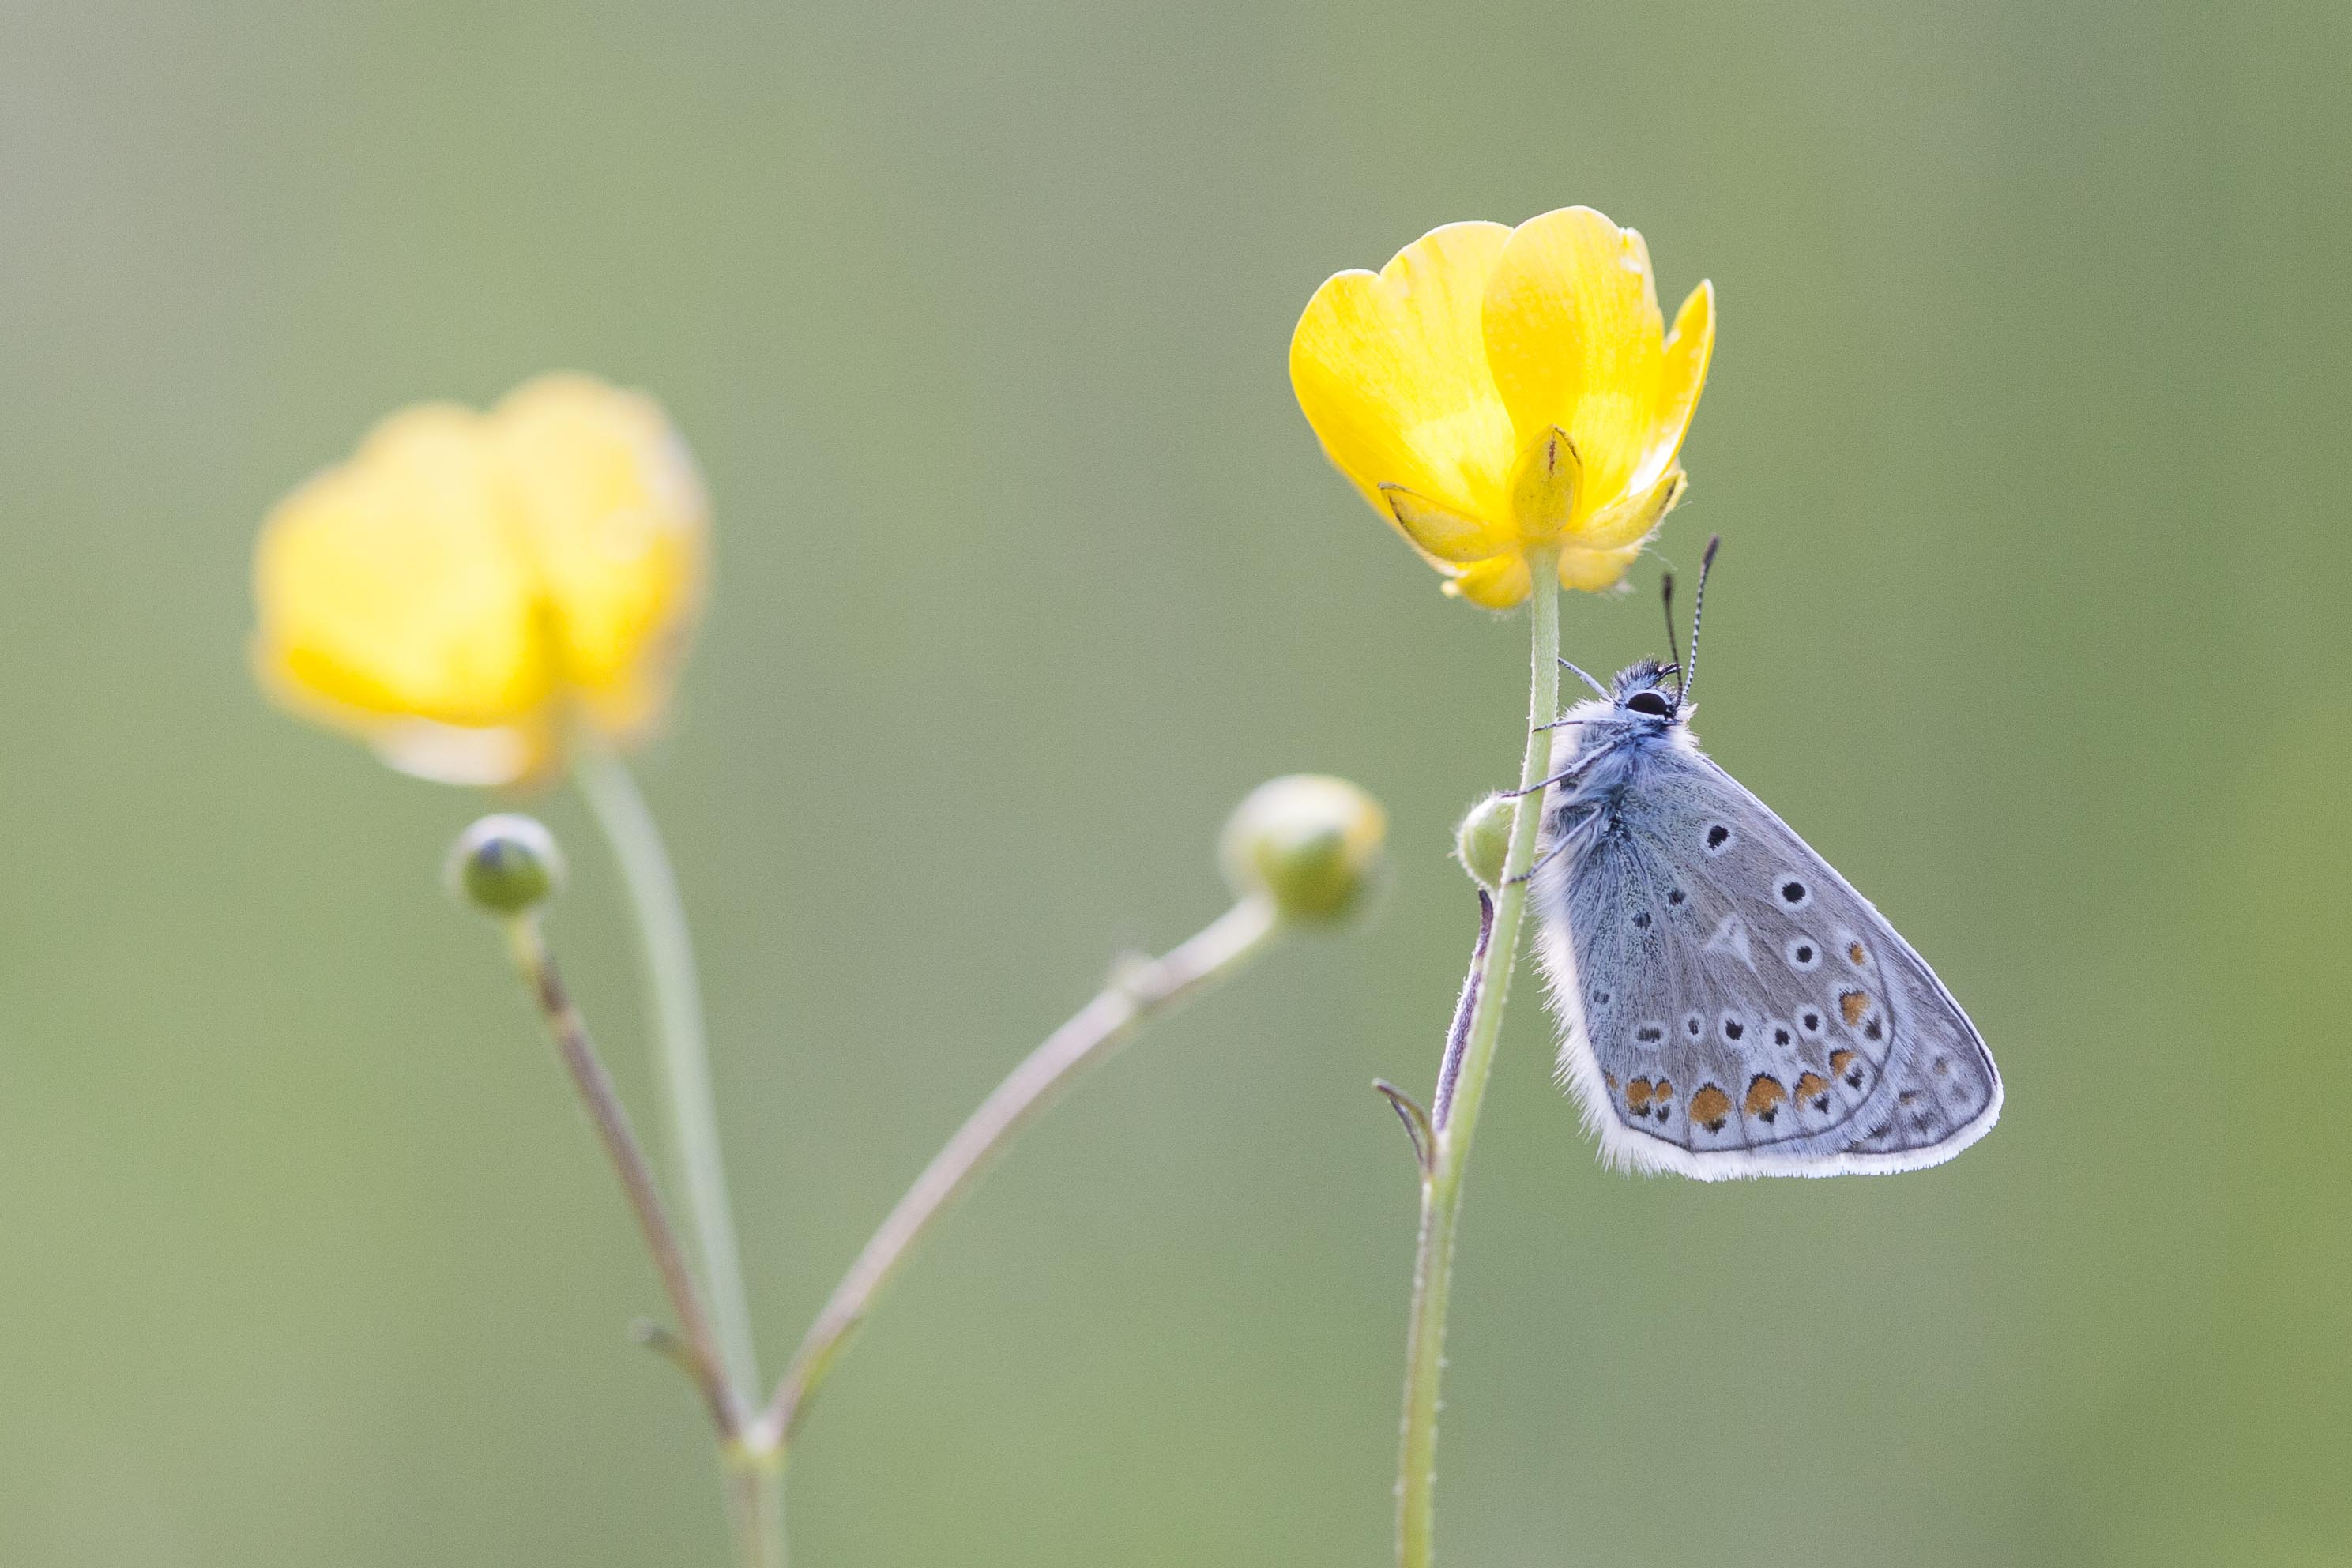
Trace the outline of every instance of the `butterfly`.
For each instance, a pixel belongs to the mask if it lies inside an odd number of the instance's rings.
[[[1709,541],[1696,598],[1688,674],[1673,647],[1672,577],[1665,583],[1671,663],[1636,662],[1606,686],[1562,661],[1597,694],[1559,719],[1531,894],[1540,924],[1540,956],[1561,1030],[1558,1070],[1612,1165],[1713,1179],[1903,1171],[1942,1163],[1986,1134],[2002,1107],[2002,1081],[1976,1028],[1931,968],[1877,911],[1774,813],[1700,750],[1688,726],[1706,577],[1719,541]]]

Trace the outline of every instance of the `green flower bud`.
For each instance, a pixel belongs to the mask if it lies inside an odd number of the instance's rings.
[[[1376,800],[1354,784],[1331,776],[1293,775],[1270,781],[1252,792],[1233,813],[1222,835],[1221,860],[1228,882],[1239,897],[1267,896],[1285,918],[1306,923],[1334,923],[1361,907],[1382,866],[1387,815]]]
[[[1455,856],[1473,880],[1490,892],[1496,890],[1503,879],[1516,812],[1516,801],[1501,795],[1490,795],[1471,809],[1459,824],[1455,836]]]
[[[561,891],[566,876],[563,857],[551,832],[538,821],[528,816],[504,813],[484,817],[468,827],[455,842],[445,868],[446,879],[452,895],[493,916],[522,914]]]

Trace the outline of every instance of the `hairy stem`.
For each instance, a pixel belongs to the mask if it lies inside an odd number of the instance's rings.
[[[1433,1557],[1436,1439],[1447,1311],[1463,1179],[1506,1009],[1508,983],[1514,967],[1544,798],[1534,787],[1547,777],[1550,731],[1537,728],[1556,717],[1559,695],[1559,591],[1555,559],[1547,552],[1528,552],[1535,588],[1530,603],[1531,654],[1528,726],[1517,806],[1490,936],[1474,959],[1468,1023],[1459,1049],[1446,1053],[1432,1159],[1423,1181],[1419,1235],[1411,1308],[1398,1486],[1398,1545],[1400,1568],[1429,1568]]]

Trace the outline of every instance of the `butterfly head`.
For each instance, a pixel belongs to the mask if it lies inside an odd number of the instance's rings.
[[[1619,672],[1612,683],[1610,696],[1620,716],[1643,718],[1661,726],[1673,722],[1680,713],[1680,691],[1672,678],[1680,674],[1675,665],[1644,659]]]

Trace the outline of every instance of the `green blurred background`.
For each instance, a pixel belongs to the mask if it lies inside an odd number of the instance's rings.
[[[1702,727],[1711,748],[1896,918],[1975,1014],[2009,1078],[2003,1125],[1956,1165],[1903,1178],[1710,1187],[1607,1175],[1549,1081],[1549,1021],[1521,990],[1471,1180],[1441,1469],[1444,1555],[1454,1564],[2333,1563],[2349,1561],[2346,962],[2352,925],[2344,496],[2352,26],[2340,5],[187,5],[11,4],[0,37],[0,779],[9,823],[0,946],[0,1562],[32,1564],[719,1564],[724,1538],[698,1414],[669,1372],[621,1338],[658,1297],[608,1177],[487,933],[438,891],[441,849],[483,800],[410,781],[265,707],[244,673],[248,549],[261,511],[393,406],[581,367],[656,392],[700,455],[719,507],[716,592],[670,736],[642,758],[699,921],[732,1171],[772,1364],[910,1174],[1000,1072],[1095,986],[1118,946],[1172,942],[1221,906],[1209,843],[1248,786],[1300,768],[1349,774],[1391,806],[1397,871],[1371,926],[1282,952],[1124,1057],[1023,1145],[913,1270],[830,1387],[792,1478],[798,1561],[810,1564],[1372,1564],[1385,1558],[1413,1194],[1405,1145],[1367,1079],[1426,1080],[1471,934],[1448,828],[1517,758],[1524,626],[1457,606],[1321,461],[1286,384],[1286,333],[1314,285],[1444,222],[1590,203],[1647,233],[1669,301],[1712,276],[1724,326],[1664,559],[1724,531]],[[612,873],[574,800],[543,802],[580,871],[553,930],[628,1092],[647,1104],[630,945]],[[1658,649],[1653,562],[1631,596],[1568,604],[1569,648],[1595,667]]]

